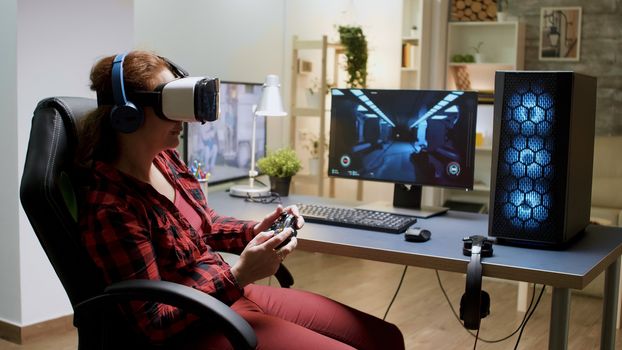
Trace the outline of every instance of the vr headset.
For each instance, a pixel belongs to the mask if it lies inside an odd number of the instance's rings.
[[[218,119],[220,112],[219,96],[220,82],[218,78],[200,77],[189,77],[187,71],[165,58],[161,57],[166,62],[173,73],[178,79],[160,85],[152,91],[125,91],[123,76],[123,62],[126,54],[119,54],[114,58],[112,68],[112,85],[113,101],[108,101],[98,96],[98,105],[113,105],[110,116],[112,125],[115,129],[125,133],[130,133],[136,131],[143,121],[144,117],[141,107],[150,106],[160,118],[174,121],[189,122],[210,122]]]
[[[218,78],[198,77],[185,77],[160,85],[153,91],[138,91],[127,94],[131,99],[140,105],[153,107],[157,115],[165,119],[186,122],[199,122],[203,123],[217,120],[220,114],[219,105],[219,92],[220,82]]]

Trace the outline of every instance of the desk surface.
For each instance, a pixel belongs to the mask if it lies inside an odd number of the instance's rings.
[[[487,235],[488,227],[488,215],[451,211],[446,214],[428,219],[420,219],[418,225],[431,231],[433,236],[429,241],[422,243],[413,243],[404,241],[403,234],[394,234],[310,223],[306,223],[298,233],[298,249],[420,267],[465,273],[469,258],[462,254],[462,238],[474,234]],[[495,244],[493,257],[483,259],[483,275],[493,277],[545,284],[563,288],[582,289],[622,254],[622,229],[614,227],[590,225],[582,237],[566,249],[561,251],[524,248]],[[274,208],[275,204],[270,205],[247,202],[243,199],[229,196],[226,191],[209,192],[209,205],[220,214],[245,219],[260,220]],[[299,203],[337,204],[355,206],[361,203],[340,201],[329,198],[294,195],[282,198],[284,206]]]

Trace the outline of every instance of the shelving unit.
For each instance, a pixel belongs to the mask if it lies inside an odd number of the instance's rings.
[[[292,49],[292,63],[290,107],[291,114],[290,131],[290,147],[295,150],[299,155],[304,154],[301,143],[307,141],[300,139],[300,125],[303,118],[311,118],[316,120],[310,123],[305,123],[306,126],[313,125],[313,133],[317,133],[319,143],[318,152],[320,156],[318,166],[319,170],[317,174],[310,174],[307,168],[303,163],[303,170],[291,179],[294,191],[297,185],[310,184],[316,186],[316,195],[324,196],[324,188],[326,179],[330,182],[329,195],[334,194],[334,179],[327,179],[327,159],[326,155],[328,111],[327,104],[329,95],[327,90],[329,74],[332,76],[332,83],[338,82],[339,55],[345,51],[339,43],[332,43],[328,41],[327,36],[323,36],[321,40],[301,40],[294,35]],[[301,83],[301,75],[313,73],[299,73],[299,61],[302,57],[302,51],[309,51],[319,55],[319,80],[317,92],[314,100],[303,103],[308,94],[309,87]],[[332,63],[332,69],[329,73],[329,63]],[[308,160],[301,156],[303,162]],[[314,61],[310,61],[312,66]],[[327,61],[331,58],[332,62]]]
[[[449,22],[448,27],[447,56],[448,60],[447,64],[446,85],[447,89],[464,89],[486,91],[492,91],[494,87],[494,75],[496,70],[523,70],[524,56],[525,28],[524,23],[518,22]],[[480,47],[481,61],[473,63],[454,62],[453,58],[457,55],[475,55],[475,48],[481,43]],[[467,73],[470,78],[470,87],[466,87],[456,81],[456,76],[460,70]]]
[[[402,34],[401,40],[402,46],[402,59],[400,79],[400,88],[405,89],[416,89],[428,87],[428,76],[424,69],[429,66],[430,41],[430,24],[431,12],[430,1],[426,0],[403,0]]]
[[[525,24],[518,22],[449,22],[448,27],[446,83],[446,89],[457,89],[474,90],[494,94],[494,79],[496,70],[523,70],[524,61]],[[490,145],[492,136],[492,105],[488,105],[484,114],[482,108],[478,109],[477,131],[486,130],[485,141],[484,145],[476,147],[473,191],[468,192],[444,189],[442,195],[443,200],[449,199],[459,201],[482,203],[488,207],[491,178],[492,150]],[[481,61],[472,63],[452,62],[455,55],[475,54],[474,48],[480,44]],[[456,81],[457,77],[466,75],[469,79],[468,86]]]

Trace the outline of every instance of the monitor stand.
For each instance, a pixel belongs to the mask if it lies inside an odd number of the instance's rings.
[[[421,206],[421,194],[422,190],[421,186],[411,184],[410,189],[407,185],[395,184],[393,203],[380,201],[362,205],[356,208],[364,209],[388,212],[398,214],[412,216],[420,218],[427,218],[445,213],[450,209],[445,207]]]

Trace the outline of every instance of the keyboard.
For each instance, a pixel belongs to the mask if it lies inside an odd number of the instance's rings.
[[[338,226],[357,228],[362,229],[392,233],[402,233],[418,220],[414,217],[373,210],[324,205],[312,204],[297,204],[300,213],[304,218],[306,222],[310,222]]]

